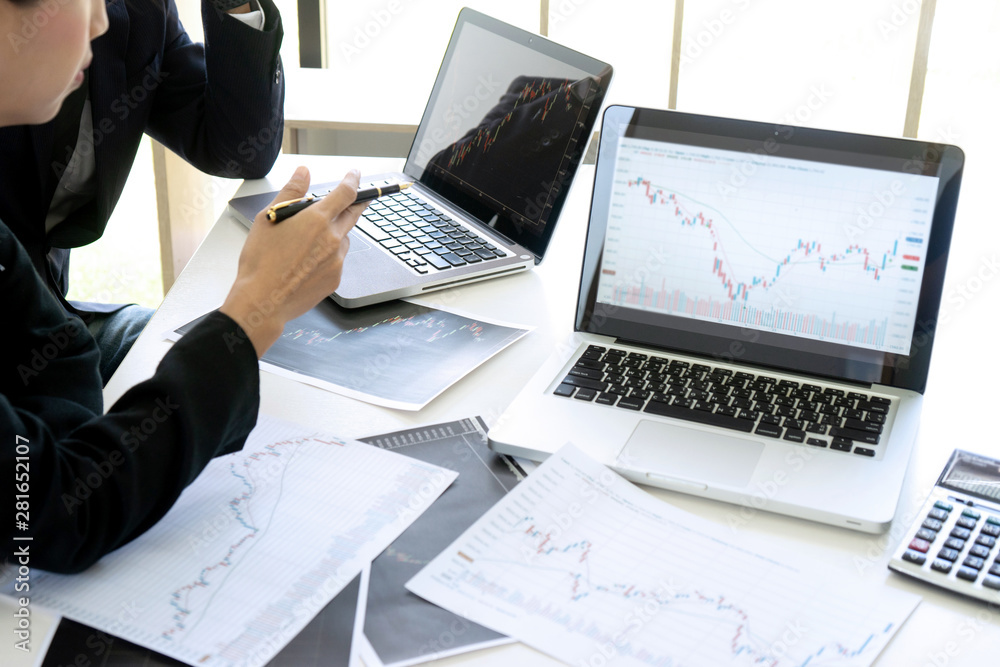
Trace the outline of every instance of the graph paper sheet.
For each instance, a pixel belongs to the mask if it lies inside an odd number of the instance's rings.
[[[138,539],[111,554],[82,574],[68,576],[41,574],[32,580],[33,600],[75,620],[188,663],[202,666],[263,665],[291,640],[366,565],[400,535],[455,479],[456,472],[364,444],[320,435],[262,416],[241,452],[214,459],[162,520]]]
[[[915,607],[920,598],[893,589],[859,590],[850,581],[827,572],[806,572],[771,556],[741,548],[733,534],[661,502],[568,445],[547,460],[408,583],[407,588],[423,598],[574,665],[648,665],[686,667],[729,665],[806,666],[869,666]]]

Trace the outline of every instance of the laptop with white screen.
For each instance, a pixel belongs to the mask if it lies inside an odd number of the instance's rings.
[[[402,172],[363,176],[362,188],[412,182],[412,187],[372,202],[353,231],[340,285],[331,297],[343,307],[359,307],[524,271],[542,261],[574,177],[584,155],[613,75],[611,65],[465,7],[461,10]],[[231,199],[230,210],[248,227],[276,193],[272,192]],[[313,194],[323,197],[335,184],[315,184]]]
[[[489,434],[493,450],[541,460],[569,441],[636,482],[869,532],[883,531],[893,518],[916,434],[932,348],[964,158],[960,149],[947,145],[612,105],[604,114],[575,322],[575,346],[555,354],[516,398]]]

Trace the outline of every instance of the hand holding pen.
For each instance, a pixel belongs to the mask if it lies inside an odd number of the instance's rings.
[[[311,194],[304,197],[280,202],[272,205],[266,212],[266,219],[275,223],[279,223],[323,198]],[[410,187],[412,183],[395,184],[358,190],[354,204],[371,201],[382,196],[397,193]]]

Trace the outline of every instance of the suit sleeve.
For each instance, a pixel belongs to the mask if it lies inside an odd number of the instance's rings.
[[[180,22],[174,0],[166,0],[166,32],[160,72],[164,75],[158,86],[147,128],[149,134],[199,169],[214,175],[235,178],[261,178],[268,173],[280,150],[283,131],[284,79],[279,53],[283,33],[280,16],[272,0],[259,0],[265,19],[264,30],[257,30],[202,2],[205,41],[203,45],[191,41]]]
[[[0,446],[0,523],[0,555],[9,558],[21,544],[11,538],[30,536],[30,567],[65,573],[83,571],[107,553],[132,540],[157,522],[214,456],[239,449],[255,423],[259,405],[258,365],[253,347],[235,321],[218,312],[213,312],[165,355],[152,378],[133,387],[103,415],[96,343],[77,318],[67,317],[43,285],[22,247],[0,222],[0,303],[12,320],[0,335]],[[27,504],[17,506],[17,494],[27,494]],[[15,515],[23,507],[25,516]]]

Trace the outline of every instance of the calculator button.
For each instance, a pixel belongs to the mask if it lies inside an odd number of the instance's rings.
[[[938,507],[936,507],[928,512],[928,517],[942,521],[948,520],[949,514],[947,510]]]
[[[946,547],[960,551],[965,547],[965,541],[957,538],[952,537],[948,539],[945,543]]]
[[[984,560],[981,558],[969,555],[964,561],[963,564],[964,568],[962,569],[968,568],[973,569],[977,571],[981,570],[984,564]]]
[[[969,529],[961,527],[956,527],[951,531],[950,536],[962,540],[967,540],[971,537],[971,532]]]
[[[947,548],[942,548],[938,555],[938,558],[953,561],[957,560],[960,554],[959,552],[953,549]]]
[[[912,550],[906,550],[902,555],[902,560],[920,565],[923,565],[926,560],[925,554]]]
[[[990,549],[981,545],[974,545],[970,550],[970,555],[981,559],[986,559],[989,555]]]
[[[1000,517],[999,517],[991,515],[987,517],[986,522],[989,524],[993,525],[1000,526]]]
[[[943,501],[938,500],[934,503],[934,507],[945,511],[946,512],[950,512],[953,508],[953,506]]]
[[[924,528],[920,530],[916,533],[916,537],[929,542],[933,542],[937,535],[936,531]]]
[[[916,536],[910,543],[908,548],[922,553],[926,553],[930,547],[930,542],[927,541]]]
[[[990,549],[996,544],[996,538],[988,535],[980,534],[976,540],[976,544],[984,546]]]
[[[971,568],[965,567],[960,567],[956,575],[958,578],[969,581],[975,581],[979,575],[979,571]]]
[[[974,519],[965,516],[961,516],[956,521],[956,525],[962,528],[969,529],[973,529],[976,525],[977,521]]]
[[[953,563],[947,560],[937,559],[932,562],[931,567],[932,570],[946,574],[950,572],[952,567]]]
[[[977,520],[981,518],[981,514],[973,510],[969,509],[965,509],[961,512],[963,517],[968,517],[972,519]]]
[[[987,523],[982,527],[981,532],[982,534],[994,537],[1000,536],[1000,525],[990,524],[992,523]]]
[[[1000,576],[988,576],[983,579],[982,584],[985,587],[1000,591]]]
[[[1000,577],[1000,564],[995,564],[990,568],[989,573],[991,575]]]
[[[943,524],[941,521],[931,518],[926,518],[923,523],[921,527],[936,531],[938,531],[942,528]]]

